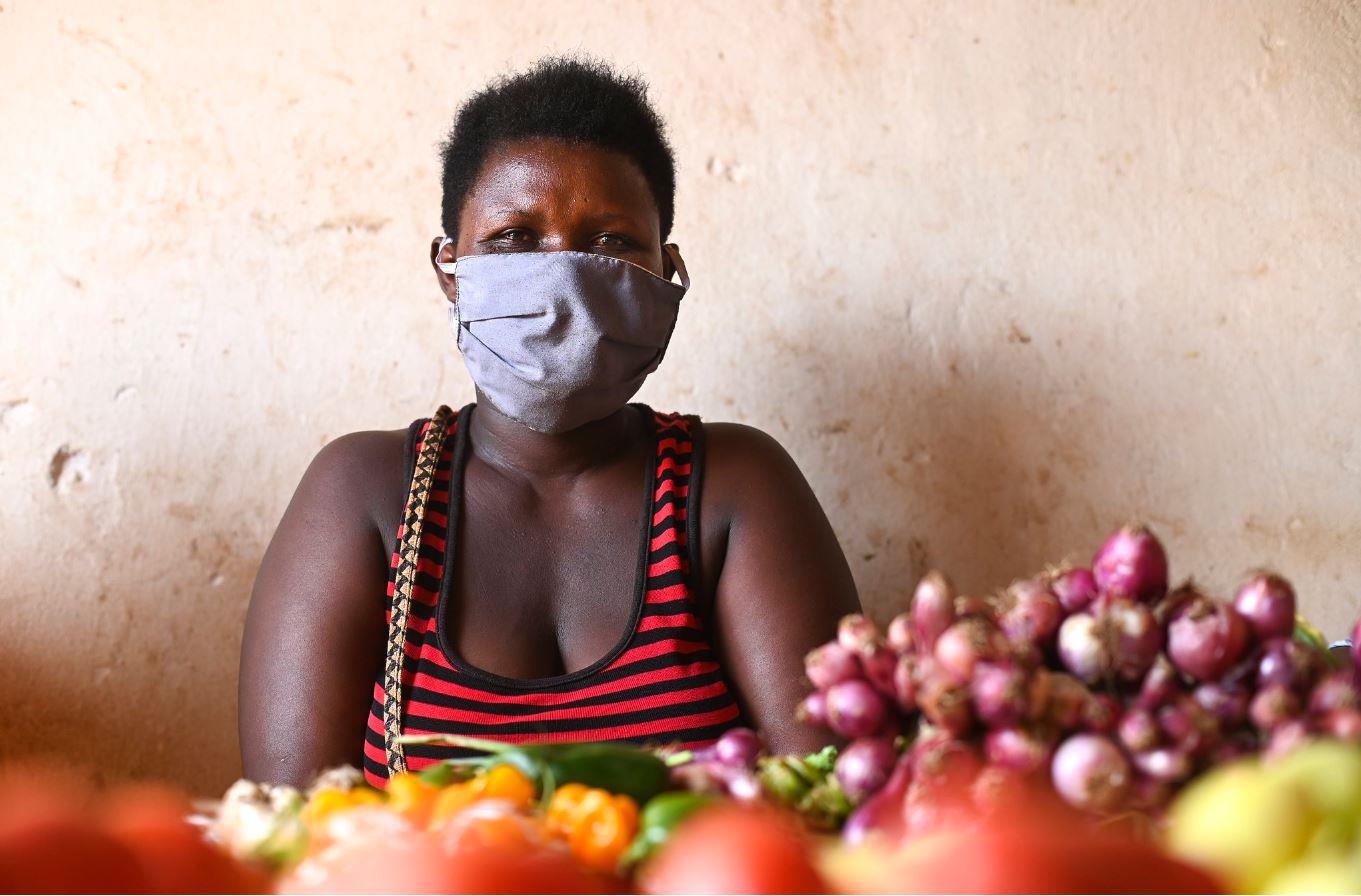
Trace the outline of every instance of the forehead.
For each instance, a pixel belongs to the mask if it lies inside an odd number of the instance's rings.
[[[602,209],[655,218],[660,217],[651,190],[639,167],[625,154],[590,145],[550,139],[536,139],[499,144],[491,150],[466,197],[463,214],[478,217],[507,209],[571,212],[594,212]]]

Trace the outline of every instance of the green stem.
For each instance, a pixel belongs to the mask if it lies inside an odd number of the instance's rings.
[[[431,745],[448,746],[493,754],[501,753],[516,748],[516,745],[488,739],[452,734],[435,734],[431,735],[402,735],[395,740],[402,745]]]

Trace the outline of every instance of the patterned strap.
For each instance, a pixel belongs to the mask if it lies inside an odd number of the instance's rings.
[[[453,413],[448,406],[440,406],[431,419],[415,462],[408,496],[405,504],[403,533],[398,546],[399,562],[395,573],[394,592],[389,622],[384,677],[384,697],[383,714],[385,750],[389,774],[404,772],[406,768],[404,749],[395,741],[401,734],[401,682],[406,652],[406,636],[413,587],[417,569],[425,512],[435,473]]]

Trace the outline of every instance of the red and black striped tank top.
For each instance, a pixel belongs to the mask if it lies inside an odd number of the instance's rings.
[[[740,710],[697,613],[698,567],[690,551],[697,542],[697,505],[702,458],[702,428],[698,418],[658,413],[636,404],[655,443],[649,464],[650,525],[631,625],[615,649],[588,668],[547,679],[508,679],[471,667],[459,657],[446,630],[463,470],[469,449],[467,424],[474,407],[469,405],[453,421],[438,460],[426,510],[406,637],[406,656],[401,679],[401,716],[403,734],[457,733],[513,742],[617,741],[698,746],[712,742],[726,729],[740,723]],[[364,771],[369,783],[382,788],[389,776],[384,741],[382,672],[375,683],[364,746]],[[461,753],[457,748],[406,746],[406,762],[412,772]],[[426,419],[413,424],[409,435],[417,456],[430,424]],[[399,555],[393,552],[387,588],[387,608],[390,619]]]

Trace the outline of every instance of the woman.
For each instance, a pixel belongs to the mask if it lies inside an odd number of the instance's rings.
[[[827,519],[797,467],[773,438],[741,424],[709,424],[627,403],[664,354],[688,280],[677,248],[666,242],[673,220],[674,161],[644,84],[593,62],[552,58],[484,90],[463,105],[443,149],[442,237],[431,241],[431,261],[477,394],[477,404],[397,431],[352,433],[325,446],[307,470],[263,559],[247,616],[240,682],[240,727],[245,773],[254,779],[298,784],[332,764],[360,764],[376,786],[405,766],[414,770],[454,751],[398,744],[400,733],[450,732],[521,741],[610,739],[700,744],[743,722],[758,728],[775,751],[809,750],[819,738],[794,720],[803,685],[802,656],[858,605],[853,579]]]

